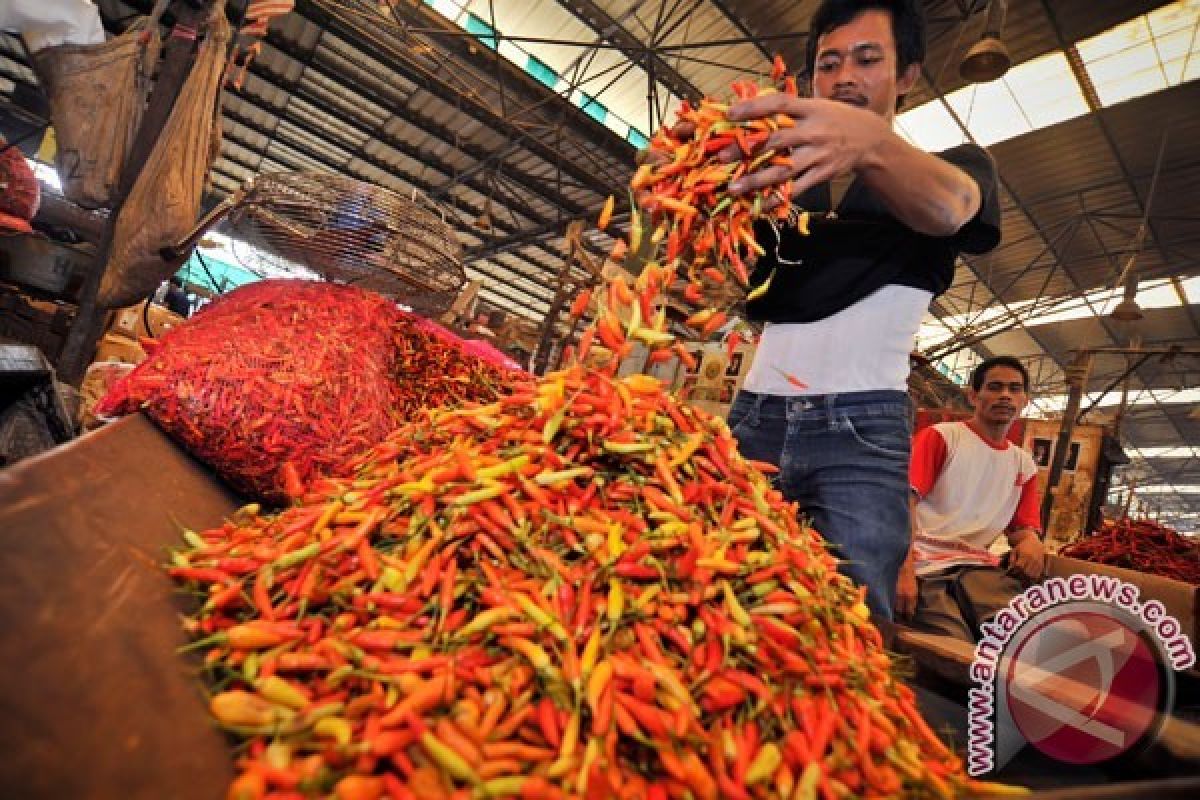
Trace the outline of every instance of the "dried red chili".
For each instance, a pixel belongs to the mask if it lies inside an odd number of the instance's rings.
[[[161,427],[238,488],[258,498],[281,502],[298,495],[311,479],[334,472],[341,463],[378,442],[419,408],[490,399],[519,378],[519,367],[487,344],[462,340],[436,324],[407,313],[382,296],[351,287],[303,281],[265,281],[230,291],[161,339],[152,355],[115,386],[97,407],[98,414],[117,415],[144,409]]]
[[[1116,521],[1107,521],[1100,530],[1076,540],[1061,550],[1061,555],[1106,565],[1125,568],[1169,578],[1200,586],[1200,544],[1153,520],[1124,518]]]

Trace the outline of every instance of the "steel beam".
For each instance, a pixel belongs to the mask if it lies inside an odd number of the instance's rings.
[[[525,148],[584,183],[598,186],[597,193],[604,195],[622,187],[632,172],[634,148],[601,124],[517,67],[505,61],[499,67],[504,71],[506,84],[519,91],[530,103],[537,104],[551,98],[564,123],[582,140],[594,143],[605,150],[612,160],[610,168],[625,168],[606,183],[598,183],[599,175],[588,173],[587,169],[558,152],[490,107],[481,98],[463,93],[436,75],[421,69],[402,55],[408,45],[383,48],[342,17],[329,13],[318,0],[298,0],[297,7],[313,23],[334,33],[378,60],[387,68],[403,74],[408,80],[512,140],[519,140]],[[494,73],[497,65],[484,62],[486,47],[472,37],[444,36],[457,32],[449,22],[422,4],[397,3],[391,6],[401,20],[426,30],[425,35],[437,38],[449,53],[465,65],[483,75]],[[560,124],[559,120],[542,118],[543,123],[551,127]],[[387,21],[379,17],[380,26]]]
[[[648,74],[652,74],[668,89],[681,99],[688,99],[694,103],[703,97],[703,92],[667,63],[652,46],[648,46],[638,39],[593,0],[559,0],[559,5],[576,16],[599,36],[615,45],[626,58],[642,67]]]
[[[492,155],[484,147],[465,140],[445,125],[411,108],[392,109],[392,101],[381,96],[365,85],[347,86],[343,77],[334,75],[332,66],[328,66],[318,57],[306,65],[308,69],[348,94],[357,94],[373,104],[392,111],[393,115],[434,138],[479,162],[488,160]],[[575,215],[587,213],[584,207],[557,191],[554,187],[538,177],[514,170],[512,174],[506,173],[518,185]],[[435,159],[431,153],[420,151],[381,131],[372,131],[372,137],[417,160],[434,161],[433,168],[444,174],[454,176],[455,170]],[[293,44],[275,31],[269,31],[266,41],[269,46],[284,56],[296,60],[300,59]]]

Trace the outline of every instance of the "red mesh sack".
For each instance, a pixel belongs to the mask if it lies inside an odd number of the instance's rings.
[[[96,413],[107,417],[144,410],[168,433],[242,492],[276,503],[298,495],[312,479],[337,473],[340,465],[382,439],[421,407],[491,400],[524,375],[495,366],[467,352],[445,329],[402,311],[384,297],[351,287],[305,281],[267,281],[246,286],[220,298],[154,343],[149,358],[119,382],[97,406]]]
[[[36,214],[40,204],[40,189],[37,179],[20,149],[14,146],[7,146],[4,138],[0,136],[0,229],[14,230],[26,233],[31,231],[30,221]]]

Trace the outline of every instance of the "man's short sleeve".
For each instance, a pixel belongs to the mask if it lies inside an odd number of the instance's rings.
[[[998,194],[998,180],[995,162],[987,151],[976,145],[967,143],[936,154],[941,158],[962,170],[975,181],[980,190],[981,202],[979,211],[950,239],[964,252],[975,254],[987,253],[999,244],[1001,236],[1001,215]]]
[[[1041,531],[1040,497],[1037,482],[1036,472],[1022,485],[1019,501],[1008,530],[1018,530],[1024,528],[1030,528],[1037,531]]]
[[[917,495],[923,498],[933,489],[945,463],[948,451],[945,439],[934,425],[920,430],[914,437],[909,470],[910,474],[910,486]]]

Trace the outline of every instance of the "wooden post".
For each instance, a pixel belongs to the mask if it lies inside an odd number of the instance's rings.
[[[97,306],[97,292],[109,260],[117,218],[124,204],[162,132],[181,89],[193,66],[197,42],[196,36],[182,33],[198,31],[208,17],[213,0],[189,0],[175,4],[175,26],[164,47],[164,60],[140,126],[127,159],[108,219],[101,236],[94,265],[80,290],[77,315],[69,333],[57,365],[59,376],[63,381],[78,386],[95,351],[96,343],[102,334],[107,312]]]
[[[584,222],[578,219],[569,223],[566,234],[568,249],[558,275],[556,289],[544,321],[535,354],[533,370],[535,374],[544,374],[549,364],[550,349],[555,327],[560,313],[573,286],[570,278],[572,265],[582,249],[579,240],[583,230]]]
[[[1068,401],[1062,422],[1048,476],[1041,510],[1043,531],[1049,533],[1057,486],[1061,477],[1070,444],[1071,436],[1082,402],[1094,354],[1088,350],[1083,350],[1078,353],[1074,362],[1066,370],[1068,385]]]

